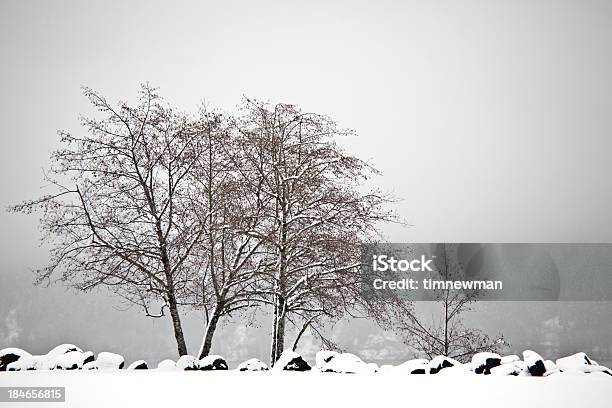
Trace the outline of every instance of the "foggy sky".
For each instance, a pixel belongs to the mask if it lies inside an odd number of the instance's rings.
[[[45,265],[48,250],[40,244],[36,217],[5,213],[5,206],[41,195],[43,169],[49,165],[49,152],[58,146],[57,129],[79,132],[78,115],[92,113],[80,91],[82,84],[100,91],[110,100],[134,100],[140,82],[148,81],[159,88],[162,95],[185,111],[193,111],[199,102],[231,111],[243,95],[274,102],[287,102],[334,117],[341,125],[355,129],[360,137],[343,142],[349,151],[372,162],[384,175],[371,182],[403,199],[395,208],[413,227],[385,226],[387,239],[397,242],[612,242],[612,135],[612,3],[608,1],[313,1],[303,2],[273,1],[168,2],[154,1],[110,2],[106,1],[0,1],[0,123],[2,127],[0,166],[0,348],[15,345],[41,354],[60,342],[72,342],[94,350],[119,350],[130,359],[145,358],[155,361],[175,353],[169,320],[146,319],[137,310],[121,311],[124,305],[104,292],[87,296],[58,288],[33,287],[31,269]],[[582,334],[605,337],[609,350],[612,315],[610,304],[532,306],[543,315],[521,317],[541,326],[564,324],[554,320],[566,312],[573,318],[588,312],[593,319],[592,333]],[[257,329],[233,325],[215,349],[238,360],[254,356],[267,358],[267,319]],[[358,321],[337,330],[360,344],[345,344],[363,350],[375,350],[390,342],[395,358],[403,353],[396,340]],[[541,341],[531,330],[517,329],[516,319],[497,319],[492,311],[473,317],[482,326],[505,332],[518,345]],[[186,332],[190,350],[198,349],[203,319],[196,311],[186,318]],[[574,338],[562,351],[567,351],[584,339]]]

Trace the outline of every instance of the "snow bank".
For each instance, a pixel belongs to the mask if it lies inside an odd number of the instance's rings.
[[[39,387],[43,384],[65,386],[70,407],[102,408],[139,406],[144,407],[184,407],[204,405],[209,406],[265,407],[276,404],[293,408],[332,407],[469,407],[483,405],[500,408],[537,407],[574,408],[610,408],[610,391],[612,387],[612,377],[602,373],[585,374],[559,373],[547,377],[478,375],[448,376],[444,372],[453,368],[446,368],[436,375],[324,375],[316,370],[290,375],[273,374],[266,372],[253,372],[248,375],[232,370],[221,373],[187,373],[180,371],[149,371],[139,372],[120,370],[111,373],[92,371],[87,373],[59,370],[53,371],[0,373],[0,380],[3,386],[28,386]]]

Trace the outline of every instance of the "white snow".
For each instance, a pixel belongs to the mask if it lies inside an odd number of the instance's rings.
[[[180,357],[176,363],[176,368],[180,370],[198,370],[199,368],[199,362],[194,356],[190,355],[184,355]]]
[[[588,365],[590,366],[585,366],[584,372],[587,373],[604,373],[612,378],[612,370],[611,370],[607,367],[600,365]]]
[[[109,352],[100,352],[96,360],[97,366],[99,370],[114,370],[122,368],[124,363],[124,359],[121,355]]]
[[[445,368],[440,370],[436,375],[443,376],[471,376],[476,375],[471,369],[471,364],[465,364],[459,363],[453,366]]]
[[[97,370],[98,368],[96,360],[91,362],[85,363],[82,368],[82,370]]]
[[[9,371],[23,371],[41,369],[41,363],[40,365],[41,356],[34,356],[31,355],[27,356],[23,356],[18,360],[8,364],[7,369]]]
[[[267,371],[268,367],[265,363],[260,360],[256,358],[252,358],[238,365],[237,370],[240,371]]]
[[[560,358],[556,360],[556,365],[558,369],[564,372],[587,373],[603,373],[607,375],[612,375],[612,370],[604,366],[599,365],[598,363],[591,359],[584,353],[580,352],[566,357]]]
[[[317,351],[315,358],[315,363],[317,368],[319,368],[323,366],[327,363],[333,358],[341,354],[335,351],[326,350],[322,350],[318,352]]]
[[[344,353],[340,354],[337,354],[333,356],[329,356],[329,361],[320,366],[316,367],[323,372],[347,373],[356,374],[375,374],[378,370],[378,366],[375,364],[368,364],[363,361],[356,355],[349,353]]]
[[[0,359],[3,356],[11,354],[18,356],[28,356],[32,355],[28,352],[22,349],[13,347],[8,347],[10,348],[5,348],[0,350]]]
[[[545,359],[544,364],[546,371],[544,375],[546,376],[558,373],[559,372],[560,372],[558,368],[555,363],[550,360],[546,360]]]
[[[20,371],[34,370],[75,369],[82,369],[85,359],[93,357],[93,353],[88,351],[83,353],[81,349],[72,344],[62,344],[55,347],[46,354],[42,355],[33,355],[23,350],[15,348],[5,349],[0,351],[0,356],[7,354],[21,355],[21,357],[10,365],[10,369]]]
[[[398,373],[400,372],[396,370],[396,366],[395,366],[388,364],[383,364],[385,365],[381,365],[378,370],[378,373],[385,374],[389,374]]]
[[[78,347],[73,344],[62,344],[55,347],[47,353],[47,356],[51,358],[61,355],[65,354],[72,351],[77,351],[82,353],[83,351]]]
[[[539,360],[544,361],[544,359],[537,353],[531,350],[526,350],[524,351],[523,352],[523,361],[529,366],[533,365],[534,364]]]
[[[501,364],[503,364],[512,363],[520,360],[519,356],[515,355],[507,355],[509,356],[505,356],[501,357]]]
[[[397,366],[395,366],[395,370],[409,374],[413,372],[414,370],[421,369],[425,370],[425,373],[429,374],[429,360],[425,359],[413,359],[405,362]]]
[[[167,359],[158,363],[157,368],[159,370],[172,370],[176,369],[176,364],[173,360]]]
[[[23,356],[18,360],[10,364],[7,368],[13,370],[19,371],[36,370],[49,370],[54,368],[53,361],[54,359],[46,355],[38,356],[40,355],[31,355],[29,356]]]
[[[580,352],[572,355],[560,358],[556,360],[556,364],[560,369],[565,371],[572,370],[584,371],[584,365],[597,365],[597,363],[592,360],[583,352]]]
[[[77,351],[70,351],[66,353],[59,355],[52,359],[52,364],[53,369],[61,369],[65,370],[76,369],[81,369],[84,361],[86,357],[83,352]]]
[[[502,364],[497,366],[490,369],[491,375],[503,376],[516,375],[520,375],[525,372],[526,367],[522,367],[520,364],[516,364],[516,360],[515,362],[511,362]]]

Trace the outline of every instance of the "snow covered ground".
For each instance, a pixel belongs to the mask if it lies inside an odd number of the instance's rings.
[[[458,376],[450,374],[424,375],[405,375],[397,373],[365,375],[322,373],[315,370],[307,372],[240,372],[236,370],[222,371],[161,371],[153,370],[131,371],[124,370],[108,371],[54,371],[0,372],[0,386],[66,386],[66,404],[55,403],[50,406],[83,407],[124,407],[145,406],[158,407],[203,406],[290,407],[345,407],[358,406],[391,407],[395,406],[462,407],[487,406],[497,407],[612,407],[612,380],[607,376],[596,376],[579,373],[560,373],[548,377],[510,376]],[[18,403],[18,407],[42,407],[41,403]]]

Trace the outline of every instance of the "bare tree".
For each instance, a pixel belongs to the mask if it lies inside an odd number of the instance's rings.
[[[331,346],[320,329],[325,322],[371,308],[360,295],[360,243],[376,233],[376,223],[396,219],[385,207],[390,198],[376,191],[361,193],[361,182],[375,170],[365,162],[344,153],[336,143],[338,137],[352,134],[322,115],[303,113],[291,105],[280,104],[273,107],[246,99],[237,119],[202,110],[196,118],[174,111],[149,85],[142,85],[139,105],[111,105],[103,96],[87,88],[83,91],[102,118],[82,118],[87,133],[81,137],[60,131],[63,147],[52,154],[53,166],[46,178],[54,192],[13,207],[13,211],[28,212],[41,209],[41,227],[51,246],[51,264],[37,271],[38,283],[58,279],[85,291],[104,285],[130,303],[139,306],[150,318],[170,315],[179,354],[187,354],[179,310],[186,306],[205,310],[206,324],[198,356],[208,355],[217,326],[222,317],[253,310],[262,305],[271,305],[273,318],[271,359],[273,364],[284,350],[287,321],[297,329],[294,349],[307,329]]]
[[[38,282],[50,281],[54,276],[83,290],[105,285],[130,302],[142,308],[148,317],[162,317],[169,311],[179,354],[187,354],[179,309],[190,297],[190,286],[197,272],[198,258],[206,226],[206,208],[202,208],[199,193],[195,188],[194,171],[205,151],[202,147],[202,134],[207,128],[170,108],[149,85],[142,85],[138,105],[133,107],[123,102],[114,107],[101,95],[86,87],[83,92],[102,118],[82,118],[87,133],[80,136],[60,131],[63,147],[52,154],[53,168],[46,178],[55,191],[38,199],[15,206],[14,211],[28,212],[42,209],[41,225],[47,243],[51,243],[51,260],[48,266],[37,271]],[[159,311],[151,312],[151,307],[159,307]]]
[[[468,361],[474,353],[486,351],[494,352],[507,345],[503,336],[491,337],[478,328],[467,327],[464,323],[463,318],[464,314],[472,310],[480,295],[479,290],[449,289],[432,290],[432,300],[439,309],[438,313],[434,313],[430,319],[421,317],[416,313],[403,312],[399,309],[394,310],[397,320],[393,323],[394,327],[404,339],[405,343],[415,350],[424,354],[431,358],[438,355],[448,356],[462,362]],[[437,272],[443,280],[458,280],[463,278],[460,265],[457,264],[455,253],[457,246],[441,244],[436,247],[436,256],[435,261]]]
[[[322,115],[302,112],[292,105],[280,104],[274,106],[247,99],[243,104],[241,117],[236,121],[237,143],[241,146],[239,170],[243,187],[257,192],[264,205],[259,215],[260,222],[251,234],[264,241],[266,253],[262,260],[267,269],[260,279],[267,283],[267,297],[261,301],[272,306],[272,334],[271,361],[273,365],[284,349],[287,321],[300,328],[294,347],[306,328],[313,327],[324,318],[336,318],[356,304],[359,281],[358,269],[361,264],[359,247],[361,240],[376,233],[376,223],[393,219],[393,214],[384,208],[389,198],[375,191],[366,193],[360,192],[360,185],[367,175],[377,171],[364,161],[343,152],[336,142],[337,138],[353,134],[352,132],[338,128],[334,121]]]
[[[194,181],[201,196],[199,201],[204,204],[198,207],[203,213],[205,227],[204,242],[199,248],[198,256],[202,264],[199,269],[201,273],[194,288],[196,307],[204,309],[206,320],[206,325],[201,345],[198,352],[200,358],[208,355],[211,349],[213,337],[220,319],[259,305],[259,299],[262,295],[258,282],[258,274],[263,268],[260,255],[261,239],[252,233],[260,221],[260,214],[264,204],[257,190],[243,189],[236,168],[239,163],[236,159],[238,147],[228,127],[228,118],[202,110],[199,122],[201,127],[207,129],[202,141],[205,154],[200,157],[198,165],[194,167]]]

